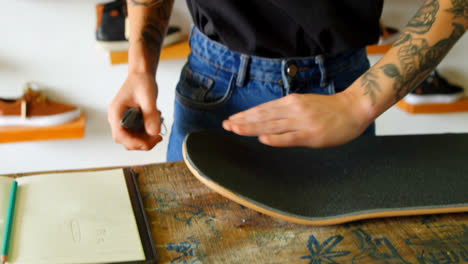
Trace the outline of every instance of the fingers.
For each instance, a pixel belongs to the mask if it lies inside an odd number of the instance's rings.
[[[121,144],[128,150],[149,150],[153,148],[156,144],[162,141],[162,137],[158,135],[156,136],[151,136],[144,133],[130,133],[120,126],[115,127],[111,127],[112,131],[113,140],[117,143]]]
[[[293,119],[282,119],[276,120],[262,122],[242,123],[244,122],[239,123],[235,121],[224,121],[223,126],[226,130],[231,131],[237,134],[247,136],[257,136],[265,134],[280,134],[296,130],[300,128],[299,120]]]
[[[265,103],[242,112],[233,115],[223,122],[223,128],[238,134],[248,136],[258,136],[264,134],[280,134],[299,129],[303,124],[295,117],[306,114],[299,107],[302,103],[301,95],[296,94],[292,94],[285,97]]]
[[[156,103],[148,99],[142,101],[140,106],[142,111],[145,127],[146,133],[152,136],[156,136],[160,134],[161,120],[161,116],[160,118],[161,113],[157,110],[156,105]]]
[[[306,142],[307,142],[309,138],[308,137],[308,132],[303,130],[298,130],[300,131],[295,131],[287,133],[282,134],[264,135],[259,136],[259,140],[261,143],[275,147],[286,147],[303,146],[305,141]]]
[[[334,129],[337,127],[346,130],[347,123],[336,117],[343,115],[338,114],[343,107],[337,107],[330,97],[318,95],[310,95],[292,94],[287,96],[252,108],[234,115],[223,122],[223,128],[239,135],[248,136],[258,136],[260,142],[267,145],[279,147],[308,146],[318,148],[330,146],[340,143],[344,140],[342,129]]]
[[[157,90],[157,85],[154,78],[154,74],[144,73],[129,73],[124,83],[114,98],[108,110],[108,120],[111,128],[114,141],[123,145],[126,149],[133,150],[148,150],[154,147],[163,138],[159,135],[161,123],[160,114],[156,107]],[[126,131],[120,124],[123,113],[130,107],[137,107],[141,109],[145,128],[145,132],[139,133]]]
[[[108,121],[110,125],[113,139],[116,143],[120,143],[128,150],[150,150],[163,139],[159,134],[159,126],[154,127],[149,130],[147,125],[152,124],[159,124],[160,112],[156,110],[155,104],[153,102],[153,108],[148,109],[148,104],[145,105],[145,111],[141,106],[145,122],[145,127],[146,131],[152,131],[153,133],[156,131],[155,135],[144,133],[131,133],[127,131],[120,125],[120,121],[125,110],[129,108],[131,104],[126,102],[114,102],[109,106],[108,113]],[[147,122],[148,119],[151,122]]]
[[[291,110],[290,105],[292,100],[288,96],[262,104],[242,112],[236,114],[229,117],[228,121],[247,122],[260,122],[270,120],[281,119],[286,118],[290,116]]]
[[[120,123],[123,114],[126,109],[130,107],[125,103],[121,102],[122,103],[114,102],[109,105],[108,112],[108,122],[110,125],[112,130],[116,129],[116,128],[120,127]]]

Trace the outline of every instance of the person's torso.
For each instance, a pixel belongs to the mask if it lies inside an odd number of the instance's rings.
[[[378,41],[379,35],[379,21],[384,0],[187,0],[187,4],[192,15],[195,26],[208,37],[225,45],[235,51],[251,55],[266,57],[301,57],[321,54],[334,55],[350,49],[360,48]]]

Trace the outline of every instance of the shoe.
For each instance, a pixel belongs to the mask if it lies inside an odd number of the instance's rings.
[[[437,71],[433,71],[426,79],[411,92],[404,97],[404,101],[409,104],[417,105],[418,104],[446,104],[456,102],[464,96],[464,89],[459,86],[451,84],[445,79],[438,74]]]
[[[392,44],[399,39],[400,35],[401,35],[398,29],[391,27],[385,25],[381,23],[380,25],[381,27],[379,41],[377,44],[378,45],[383,45]]]
[[[129,43],[125,36],[125,29],[127,9],[125,0],[116,0],[111,2],[96,5],[97,18],[96,35],[96,43],[99,48],[106,51],[117,51],[128,50],[129,46]]]
[[[32,83],[27,83],[22,97],[17,99],[6,99],[0,98],[0,126],[51,126],[63,124],[79,118],[81,114],[81,110],[74,106],[55,102],[47,98],[37,90],[37,86]],[[36,90],[32,88],[36,86]]]
[[[399,30],[395,28],[387,26],[382,23],[380,23],[380,35],[379,40],[376,44],[367,46],[366,49],[368,54],[382,54],[386,53],[399,38],[401,34]]]
[[[169,26],[165,37],[163,43],[163,47],[167,46],[180,42],[183,38],[180,27],[174,26]]]

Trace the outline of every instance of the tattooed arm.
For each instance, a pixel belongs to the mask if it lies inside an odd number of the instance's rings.
[[[381,60],[357,81],[352,90],[357,98],[361,92],[368,98],[359,98],[367,106],[372,119],[374,119],[412,90],[430,74],[464,33],[468,27],[468,0],[427,0],[404,29],[400,38]]]
[[[273,146],[298,146],[327,147],[343,144],[357,137],[380,115],[425,79],[428,75],[439,63],[455,43],[464,33],[468,26],[468,0],[427,0],[404,29],[401,37],[385,56],[343,92],[330,96],[326,96],[310,94],[293,94],[277,100],[269,102],[232,116],[223,122],[223,128],[241,135],[258,136],[262,143]]]
[[[161,121],[160,113],[157,109],[156,104],[158,89],[155,79],[162,43],[167,30],[168,22],[173,5],[174,0],[127,0],[127,4],[130,23],[130,33],[129,64],[128,75],[126,80],[112,101],[108,109],[108,121],[111,128],[114,141],[121,144],[128,150],[148,150],[154,147],[154,146],[163,139],[159,136]],[[145,124],[145,133],[129,133],[121,127],[120,122],[123,112],[129,107],[139,107],[142,112]]]
[[[159,59],[159,56],[164,37],[166,33],[168,22],[171,12],[174,0],[128,0],[128,11],[130,23],[130,39],[129,62],[129,72],[150,72],[155,73]]]

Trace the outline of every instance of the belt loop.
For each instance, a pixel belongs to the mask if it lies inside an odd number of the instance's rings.
[[[196,27],[193,25],[192,24],[190,31],[188,39],[189,45],[190,48],[191,46],[192,39],[195,29],[196,31]]]
[[[243,87],[245,86],[245,82],[247,78],[247,74],[249,63],[250,57],[246,55],[241,55],[241,62],[239,68],[236,84],[239,87]]]
[[[321,74],[321,78],[320,83],[321,87],[324,87],[328,85],[328,81],[326,69],[324,63],[324,57],[323,55],[320,55],[316,56],[315,60],[319,67],[320,72]]]

